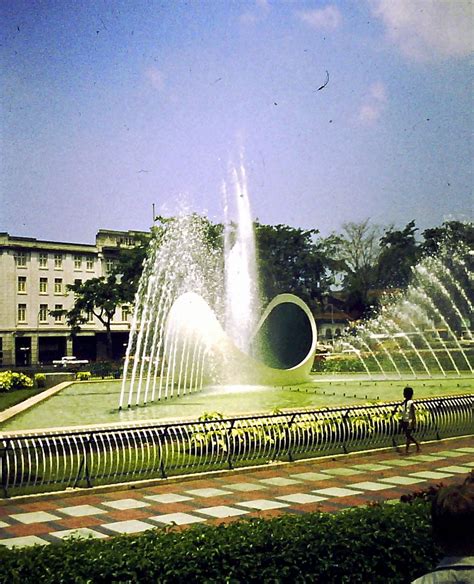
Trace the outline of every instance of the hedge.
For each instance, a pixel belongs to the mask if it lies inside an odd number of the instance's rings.
[[[313,367],[313,371],[321,373],[339,373],[366,372],[366,367],[371,373],[380,374],[380,368],[389,373],[395,373],[394,362],[401,372],[410,372],[406,359],[411,363],[415,370],[422,372],[426,371],[418,355],[422,355],[424,363],[429,370],[436,373],[440,373],[440,364],[444,371],[454,372],[452,358],[461,371],[466,370],[466,359],[457,347],[451,347],[447,353],[441,345],[436,354],[437,362],[430,351],[421,349],[417,353],[405,348],[402,353],[395,345],[390,351],[390,360],[382,350],[377,350],[373,353],[366,351],[360,353],[360,357],[353,353],[333,353],[323,358],[316,358]],[[474,355],[474,351],[470,348],[465,348],[464,353],[469,360]]]
[[[421,498],[409,503],[379,504],[345,510],[336,514],[324,513],[285,514],[276,518],[244,520],[218,525],[198,525],[186,529],[164,528],[155,529],[136,536],[119,536],[104,540],[67,540],[61,543],[29,548],[0,549],[0,582],[9,584],[46,583],[108,583],[117,582],[164,583],[225,583],[270,582],[287,583],[314,582],[342,584],[363,582],[391,584],[407,583],[433,568],[441,554],[432,541],[428,503]]]
[[[362,362],[359,358],[353,356],[335,355],[322,360],[316,360],[313,367],[313,371],[325,373],[332,373],[365,372],[364,366]]]

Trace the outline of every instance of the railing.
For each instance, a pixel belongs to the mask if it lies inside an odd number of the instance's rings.
[[[395,402],[375,405],[355,406],[267,415],[166,424],[154,424],[49,432],[32,432],[4,434],[0,436],[0,475],[4,496],[64,489],[68,487],[91,486],[165,477],[175,474],[230,468],[279,460],[288,460],[390,446],[404,441],[399,429],[398,413],[394,415]],[[418,423],[416,435],[422,440],[426,440],[474,433],[474,394],[462,396],[416,400]]]

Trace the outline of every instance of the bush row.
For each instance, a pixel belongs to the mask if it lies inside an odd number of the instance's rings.
[[[467,364],[466,359],[459,350],[441,351],[437,352],[435,360],[429,351],[418,351],[418,353],[408,350],[401,351],[392,349],[390,360],[381,351],[376,351],[377,360],[368,352],[361,353],[366,367],[373,373],[379,373],[381,368],[386,372],[395,371],[394,364],[402,371],[408,371],[406,358],[411,362],[414,368],[420,371],[424,371],[424,366],[418,355],[422,355],[424,363],[428,369],[434,372],[441,372],[440,367],[447,371],[453,371],[453,360],[460,370],[464,370]],[[366,371],[361,358],[352,353],[347,354],[331,354],[325,357],[319,356],[314,360],[313,372],[336,373],[362,372]],[[465,353],[467,358],[470,351],[466,349]]]
[[[346,356],[332,356],[323,360],[315,360],[313,371],[328,373],[351,372],[360,372],[365,371],[364,365],[358,357]]]
[[[43,547],[11,549],[0,549],[0,582],[17,583],[104,583],[117,582],[164,583],[277,582],[366,583],[403,584],[432,569],[440,555],[431,538],[429,506],[425,500],[418,498],[410,504],[380,504],[343,511],[336,514],[323,513],[287,514],[271,519],[242,520],[219,526],[195,526],[184,530],[169,528],[151,530],[138,536],[120,536],[105,540],[71,540]]]

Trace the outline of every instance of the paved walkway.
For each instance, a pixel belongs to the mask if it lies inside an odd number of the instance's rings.
[[[0,544],[11,546],[55,543],[72,534],[104,538],[123,533],[138,533],[145,530],[174,523],[183,527],[196,523],[221,523],[249,517],[268,517],[284,513],[303,513],[317,510],[333,512],[352,506],[364,505],[373,501],[398,500],[402,494],[440,482],[449,484],[463,480],[474,467],[474,436],[423,444],[423,454],[406,456],[394,450],[375,451],[280,464],[223,473],[157,481],[154,485],[137,488],[120,486],[115,490],[81,490],[53,495],[15,498],[0,501]]]

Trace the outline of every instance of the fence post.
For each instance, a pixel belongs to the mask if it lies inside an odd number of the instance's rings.
[[[397,442],[395,436],[399,434],[400,425],[399,421],[395,420],[395,414],[397,413],[398,407],[399,406],[396,406],[391,415],[389,427],[394,425],[391,423],[394,421],[395,428],[394,429],[392,437],[392,445],[394,449],[398,448]]]
[[[91,446],[93,439],[93,434],[91,433],[86,443],[85,460],[85,475],[87,487],[89,488],[93,486],[90,476],[90,471],[88,461],[88,454],[91,454]]]
[[[434,417],[434,423],[436,434],[436,436],[437,440],[441,440],[441,437],[439,429],[437,415],[432,417]],[[438,406],[435,411],[436,414],[438,414],[438,411],[443,409],[444,404],[444,400],[442,399],[440,400],[439,401]]]
[[[342,446],[344,454],[348,454],[348,450],[346,444],[346,436],[349,432],[350,430],[348,420],[349,412],[348,408],[342,418],[342,429],[344,433],[344,437],[342,441]]]
[[[233,467],[232,459],[231,444],[233,444],[233,441],[231,441],[233,427],[234,429],[235,419],[233,419],[228,429],[227,436],[227,461],[229,469],[231,470],[235,467]]]
[[[293,462],[294,460],[292,453],[291,445],[291,427],[295,419],[297,414],[293,414],[288,424],[287,430],[288,434],[288,458],[289,462]]]
[[[84,443],[84,450],[83,457],[80,464],[73,487],[76,488],[81,478],[83,468],[84,468],[85,474],[86,483],[88,488],[92,487],[92,484],[90,480],[88,464],[87,462],[88,448],[92,439],[92,434],[90,434],[88,439]]]
[[[161,476],[162,479],[167,478],[167,476],[164,462],[163,457],[163,443],[166,439],[167,431],[167,427],[163,428],[159,436],[160,436],[159,445],[160,459],[159,468]]]
[[[10,444],[10,440],[11,439],[7,438],[3,440],[3,445],[1,458],[2,464],[1,462],[2,470],[2,488],[5,498],[8,498],[8,481],[7,456],[8,456],[7,452],[9,448]]]

